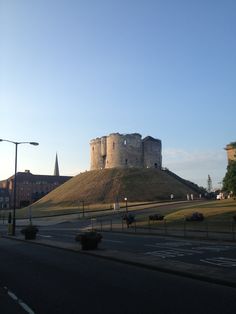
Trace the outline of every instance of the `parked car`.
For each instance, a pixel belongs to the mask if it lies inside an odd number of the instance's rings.
[[[202,221],[204,220],[204,216],[203,214],[198,212],[193,212],[191,216],[186,217],[186,221]]]
[[[149,216],[149,220],[163,220],[164,218],[164,216],[160,214],[156,213],[158,214],[151,215]]]

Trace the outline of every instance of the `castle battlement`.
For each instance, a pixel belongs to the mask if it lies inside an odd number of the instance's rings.
[[[160,169],[162,166],[161,144],[161,140],[148,136],[143,139],[141,135],[137,133],[128,134],[112,133],[110,135],[90,140],[90,152],[91,160],[90,169],[95,170],[109,168],[156,168]]]
[[[228,144],[225,149],[227,152],[228,162],[233,161],[235,161],[236,159],[236,142],[231,142],[233,143]]]

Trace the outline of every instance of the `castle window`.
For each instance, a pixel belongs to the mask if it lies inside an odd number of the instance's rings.
[[[128,159],[125,159],[125,165],[129,164],[128,163]]]
[[[115,148],[115,143],[113,141],[113,151]]]
[[[157,163],[156,164],[155,162],[154,167],[157,168]]]
[[[94,147],[92,147],[93,152],[94,151]]]
[[[125,139],[123,143],[125,144],[123,145],[127,145],[127,140]]]

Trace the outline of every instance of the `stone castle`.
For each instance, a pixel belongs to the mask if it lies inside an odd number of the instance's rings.
[[[228,163],[231,161],[235,161],[236,159],[236,142],[231,142],[233,143],[228,144],[225,149],[227,151]]]
[[[162,159],[161,148],[162,150],[161,140],[148,136],[143,139],[141,135],[137,133],[130,134],[126,134],[112,133],[112,134],[91,140],[90,143],[90,153],[91,159],[90,170],[96,170],[110,168],[156,168],[161,169],[162,165]]]

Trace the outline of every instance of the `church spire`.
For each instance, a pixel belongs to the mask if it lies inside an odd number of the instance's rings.
[[[55,166],[54,171],[54,176],[59,176],[59,172],[58,159],[57,152],[56,154]]]

